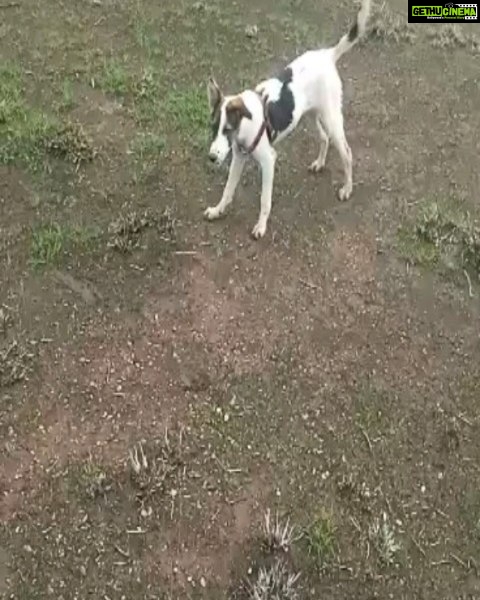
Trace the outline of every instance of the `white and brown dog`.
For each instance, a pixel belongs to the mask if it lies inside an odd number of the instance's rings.
[[[281,74],[264,81],[253,90],[247,90],[237,95],[224,96],[214,79],[208,81],[208,96],[210,105],[213,137],[209,152],[210,161],[221,166],[232,149],[232,159],[227,182],[220,202],[215,206],[206,209],[205,216],[210,220],[220,217],[232,200],[249,154],[259,163],[262,173],[261,211],[252,233],[255,238],[261,238],[265,233],[271,208],[276,153],[273,146],[292,132],[305,114],[310,113],[314,115],[320,139],[320,150],[317,158],[310,166],[310,171],[317,172],[324,167],[330,138],[338,151],[342,161],[344,173],[344,183],[338,193],[340,200],[348,200],[352,191],[352,153],[345,136],[342,109],[342,83],[335,64],[364,34],[370,11],[370,0],[363,0],[354,25],[334,47],[306,52],[288,65]]]

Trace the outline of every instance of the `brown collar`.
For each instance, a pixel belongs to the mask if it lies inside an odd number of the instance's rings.
[[[253,153],[261,139],[267,127],[267,124],[266,119],[264,119],[260,128],[257,134],[251,144],[245,151],[249,154]]]
[[[241,145],[238,146],[247,154],[250,154],[254,152],[260,141],[264,133],[266,132],[270,143],[272,142],[272,131],[266,112],[266,105],[269,97],[261,98],[263,106],[264,114],[264,118],[262,123],[257,134],[251,144],[246,149]]]
[[[240,148],[247,154],[250,154],[254,152],[260,141],[265,132],[266,132],[270,143],[271,139],[271,130],[268,122],[265,117],[254,139],[250,145],[246,148],[239,144]]]

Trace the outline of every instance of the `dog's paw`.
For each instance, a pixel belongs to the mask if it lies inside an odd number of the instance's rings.
[[[320,161],[317,159],[311,163],[308,168],[309,171],[313,173],[318,173],[324,169],[325,165],[325,159],[324,161]]]
[[[339,189],[338,194],[338,199],[343,202],[348,200],[350,198],[352,191],[352,186],[350,185],[345,185]]]
[[[258,240],[264,236],[266,231],[266,223],[260,222],[259,220],[255,226],[252,231],[252,234],[253,238]]]
[[[204,212],[204,217],[208,220],[214,220],[219,218],[221,214],[221,213],[217,207],[208,207]]]

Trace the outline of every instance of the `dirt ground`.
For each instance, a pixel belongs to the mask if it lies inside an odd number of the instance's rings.
[[[266,238],[256,243],[249,236],[259,209],[260,180],[252,164],[227,215],[215,224],[203,221],[202,210],[219,199],[227,172],[211,170],[206,155],[206,81],[211,72],[230,93],[252,84],[305,49],[335,43],[357,8],[346,0],[263,0],[225,3],[220,0],[89,0],[85,2],[41,0],[30,2],[0,2],[0,597],[7,599],[101,599],[240,598],[279,554],[292,574],[301,572],[294,588],[279,595],[286,599],[480,599],[480,310],[478,208],[480,137],[480,42],[474,25],[407,26],[404,1],[375,7],[369,37],[342,60],[346,127],[354,158],[354,192],[350,201],[340,205],[334,196],[341,178],[340,161],[332,148],[324,173],[313,176],[306,169],[317,153],[315,129],[308,119],[279,150],[273,209]],[[268,511],[295,526],[294,538],[283,549],[269,547],[263,519]],[[454,227],[446,217],[419,216],[431,204],[459,207],[465,217]],[[442,245],[454,230],[462,250],[453,261]]]

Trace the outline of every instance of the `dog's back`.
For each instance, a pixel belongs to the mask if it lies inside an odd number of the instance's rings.
[[[288,135],[297,126],[303,115],[312,111],[317,112],[327,105],[342,105],[342,84],[335,64],[341,56],[350,50],[364,33],[370,10],[370,0],[363,0],[355,21],[347,34],[343,35],[335,46],[328,48],[308,51],[295,59],[278,75],[263,81],[256,88],[256,92],[260,94],[265,104],[265,112],[272,130],[272,141],[277,142]]]

